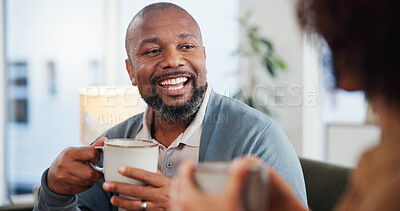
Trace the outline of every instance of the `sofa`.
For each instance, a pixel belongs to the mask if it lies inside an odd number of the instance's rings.
[[[302,167],[306,185],[307,195],[309,208],[314,211],[325,211],[332,210],[337,202],[344,191],[348,181],[351,169],[341,166],[330,164],[323,162],[308,159],[304,158],[300,158],[301,165]]]

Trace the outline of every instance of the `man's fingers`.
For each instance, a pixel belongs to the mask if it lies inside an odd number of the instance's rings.
[[[127,195],[142,199],[149,200],[155,197],[154,192],[154,188],[153,187],[137,185],[133,185],[124,183],[109,181],[104,183],[103,184],[103,189],[110,192],[116,192],[120,194]]]
[[[72,175],[68,176],[68,181],[66,181],[66,184],[68,184],[72,187],[73,186],[81,187],[82,189],[86,189],[92,186],[95,182],[96,181],[84,180],[83,180],[79,177],[75,175]]]
[[[72,175],[77,177],[81,179],[81,180],[85,180],[93,182],[95,182],[101,179],[103,175],[92,168],[86,163],[88,162],[79,162],[75,161],[67,165],[59,165],[58,167],[58,171],[56,175],[57,179],[65,181],[69,180],[66,175]]]
[[[100,155],[101,154],[97,150],[90,146],[87,146],[83,147],[70,147],[64,150],[63,152],[64,156],[68,157],[70,159],[78,161],[82,161],[97,160]]]
[[[115,206],[128,210],[142,210],[141,208],[141,204],[142,204],[141,200],[134,200],[121,197],[117,196],[113,196],[110,201]],[[155,204],[149,201],[146,201],[147,206],[146,207],[147,210],[155,210],[160,207],[155,207]]]
[[[160,187],[165,185],[169,179],[161,173],[155,173],[151,172],[141,169],[130,167],[129,167],[123,166],[125,167],[121,167],[118,169],[119,173],[125,176],[139,180],[154,187]]]
[[[94,145],[90,145],[93,147],[98,146],[104,146],[104,143],[107,139],[107,137],[103,137],[99,138],[95,143],[92,144]]]
[[[94,182],[87,180],[83,180],[80,178],[76,176],[71,174],[67,174],[65,179],[62,180],[63,185],[56,187],[56,190],[52,189],[54,186],[50,184],[49,188],[54,191],[58,191],[58,193],[62,194],[66,194],[71,195],[74,193],[78,193],[88,189],[93,186]]]
[[[95,170],[85,163],[76,163],[75,168],[80,170],[78,171],[74,171],[72,174],[82,180],[87,180],[92,182],[96,182],[102,178],[103,176],[101,173]]]

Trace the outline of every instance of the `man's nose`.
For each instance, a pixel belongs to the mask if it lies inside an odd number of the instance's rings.
[[[176,68],[185,64],[185,62],[182,57],[178,50],[172,49],[170,50],[168,50],[164,51],[163,59],[160,64],[161,69]]]

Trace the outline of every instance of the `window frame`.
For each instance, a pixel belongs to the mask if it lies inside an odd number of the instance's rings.
[[[5,30],[4,26],[5,22],[5,11],[4,13],[5,7],[4,8],[5,0],[0,0],[0,81],[3,83],[0,83],[0,117],[4,117],[0,119],[0,173],[0,188],[0,206],[8,202],[8,199],[6,189],[7,185],[6,184],[6,177],[5,168],[6,170],[5,161],[5,123],[6,119],[5,106],[5,86],[6,82],[5,77],[5,36],[4,38]]]

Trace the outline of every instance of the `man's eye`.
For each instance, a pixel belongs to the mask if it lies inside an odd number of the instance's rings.
[[[162,51],[159,49],[151,49],[153,50],[146,51],[145,54],[156,54]]]
[[[196,46],[192,45],[183,45],[182,48],[184,49],[188,49],[186,50],[194,48]]]

